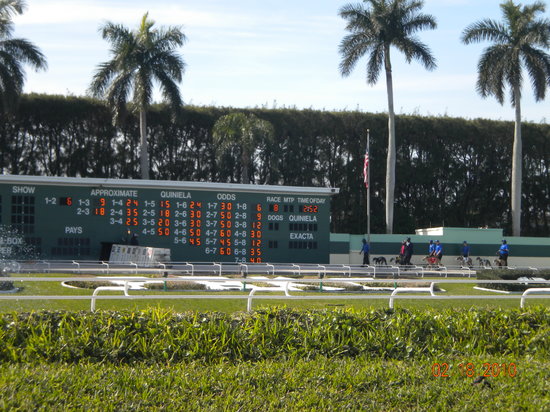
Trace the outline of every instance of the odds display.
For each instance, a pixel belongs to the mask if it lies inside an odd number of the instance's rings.
[[[133,244],[171,249],[171,261],[181,262],[190,261],[327,263],[329,259],[329,244],[330,196],[338,193],[338,189],[301,187],[136,180],[17,176],[0,176],[0,219],[3,226],[22,237],[40,259],[107,260],[111,244]]]

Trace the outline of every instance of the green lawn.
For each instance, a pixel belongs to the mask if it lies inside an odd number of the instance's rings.
[[[524,310],[512,309],[376,310],[356,312],[352,310],[320,311],[273,309],[231,314],[207,312],[175,313],[158,309],[140,312],[126,311],[70,312],[0,313],[0,410],[33,410],[55,411],[78,410],[117,411],[152,410],[203,411],[341,411],[345,410],[404,411],[444,410],[477,412],[483,404],[490,410],[541,411],[550,409],[550,349],[548,342],[550,327],[550,310],[541,306]],[[488,384],[474,385],[474,378],[487,374]]]
[[[467,411],[491,410],[512,411],[541,411],[550,409],[549,385],[550,377],[550,362],[492,357],[492,358],[447,359],[441,360],[453,364],[448,378],[434,377],[432,373],[433,361],[369,361],[353,359],[331,359],[301,360],[294,362],[268,361],[205,365],[199,362],[182,363],[170,366],[141,364],[120,366],[87,364],[81,365],[52,364],[3,366],[0,376],[0,410],[42,410],[54,411],[77,410],[117,411],[154,410],[203,411],[413,411],[440,410]],[[478,366],[484,363],[518,362],[517,376],[489,378],[491,387],[472,385],[473,379],[459,374],[457,365],[462,362],[470,362]]]

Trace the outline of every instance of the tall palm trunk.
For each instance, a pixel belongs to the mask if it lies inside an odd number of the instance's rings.
[[[140,111],[140,159],[141,179],[149,179],[149,167],[148,144],[147,138],[146,117],[146,111],[142,108]]]
[[[388,103],[388,128],[389,132],[388,141],[387,166],[386,177],[386,233],[391,234],[393,230],[394,200],[395,176],[396,154],[395,118],[393,96],[392,70],[390,56],[390,47],[387,45],[384,53],[387,89]]]
[[[511,193],[512,224],[513,234],[515,236],[520,236],[521,230],[521,205],[522,183],[522,145],[521,122],[521,115],[520,92],[519,86],[515,85],[514,90],[515,112],[515,126],[513,147],[512,162]]]

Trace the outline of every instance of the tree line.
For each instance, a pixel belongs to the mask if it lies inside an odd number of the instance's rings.
[[[151,179],[236,183],[242,181],[241,153],[238,145],[224,153],[217,153],[213,130],[217,119],[237,111],[270,122],[273,127],[273,136],[259,141],[246,171],[254,184],[336,187],[341,191],[332,201],[331,232],[366,233],[366,192],[363,182],[362,169],[366,143],[366,129],[370,129],[371,223],[373,233],[383,233],[385,229],[384,207],[388,125],[387,115],[348,111],[335,112],[284,108],[237,109],[217,107],[184,107],[181,118],[174,120],[169,105],[153,105],[148,113]],[[395,215],[395,233],[411,233],[416,228],[440,226],[479,227],[500,227],[511,234],[510,187],[511,146],[513,141],[512,122],[442,117],[398,116],[395,121],[401,131],[397,139]],[[119,178],[140,178],[138,114],[129,111],[121,124],[113,125],[111,111],[99,100],[69,96],[23,95],[16,113],[2,115],[0,123],[0,166],[2,173],[38,175]],[[527,235],[550,236],[550,125],[526,123],[524,127],[522,234]]]
[[[520,99],[525,71],[530,80],[536,100],[543,100],[550,82],[550,55],[545,52],[550,46],[550,20],[539,15],[545,11],[545,5],[541,0],[526,6],[507,0],[500,5],[503,21],[484,19],[469,25],[462,33],[461,40],[466,44],[488,41],[493,43],[483,51],[478,66],[477,90],[482,97],[494,96],[503,105],[506,88],[510,91],[511,104],[515,109],[514,136],[512,150],[510,187],[512,233],[519,237],[522,227],[536,228],[541,219],[535,216],[528,225],[521,225],[523,196],[523,143]],[[146,12],[135,30],[108,21],[99,28],[103,38],[111,44],[111,59],[99,64],[88,91],[91,96],[105,100],[112,112],[114,124],[124,131],[128,107],[134,113],[139,113],[139,148],[141,177],[149,180],[149,144],[147,112],[152,103],[153,85],[157,83],[165,100],[171,108],[174,120],[181,115],[182,100],[179,87],[186,64],[177,51],[187,40],[180,26],[157,28]],[[385,203],[386,233],[393,233],[397,203],[405,203],[396,195],[397,147],[390,49],[395,48],[404,54],[407,61],[417,60],[429,70],[436,69],[436,61],[429,48],[415,34],[420,31],[438,27],[435,17],[422,12],[424,1],[406,0],[363,0],[363,3],[343,5],[338,14],[347,22],[345,35],[339,47],[341,56],[340,71],[343,76],[349,75],[360,59],[368,56],[367,83],[375,85],[383,69],[385,73],[388,99],[388,140],[386,168]],[[23,13],[27,3],[23,0],[0,0],[0,111],[12,112],[24,82],[23,65],[28,65],[38,70],[46,68],[46,61],[39,49],[25,39],[13,38],[13,16]],[[219,118],[213,133],[219,156],[222,147],[230,164],[240,151],[241,165],[241,180],[247,183],[251,157],[262,152],[255,149],[264,136],[264,147],[275,146],[267,137],[273,135],[271,124],[250,114],[234,113]],[[509,223],[509,213],[500,219],[500,224]],[[538,212],[527,204],[529,217]],[[135,152],[135,145],[119,148]],[[417,152],[409,160],[414,161],[421,155]],[[546,214],[541,220],[545,224]]]

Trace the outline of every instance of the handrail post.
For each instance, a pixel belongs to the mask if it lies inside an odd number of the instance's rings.
[[[244,263],[240,263],[241,276],[246,279],[248,275],[248,265]],[[243,292],[246,291],[246,280],[242,282],[243,288]],[[243,270],[243,266],[244,267],[246,271]]]
[[[80,264],[74,260],[72,260],[72,264],[76,265],[77,267],[76,271],[79,273],[80,273]]]
[[[104,261],[101,261],[101,264],[106,266],[107,268],[106,274],[109,274],[109,271],[110,267],[108,263]]]
[[[523,308],[524,306],[525,300],[529,294],[535,294],[538,292],[550,292],[550,288],[527,288],[523,293],[521,297],[520,304],[520,308]]]
[[[194,276],[194,264],[187,262],[185,262],[186,267],[187,266],[191,266],[191,276]]]

